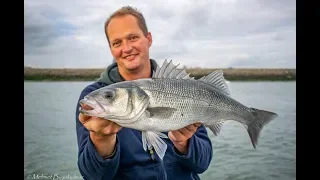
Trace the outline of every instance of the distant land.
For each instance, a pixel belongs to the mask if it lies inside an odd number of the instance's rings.
[[[27,81],[93,81],[100,77],[100,74],[106,69],[100,68],[91,69],[71,68],[40,68],[24,67],[24,80]],[[223,70],[225,79],[232,81],[296,81],[296,69],[287,69],[285,68],[281,69],[247,68],[226,68],[220,70]],[[217,69],[211,68],[186,68],[187,72],[196,79],[200,78],[205,75]]]

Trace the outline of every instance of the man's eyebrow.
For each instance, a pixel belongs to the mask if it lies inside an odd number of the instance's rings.
[[[111,41],[112,43],[117,41],[121,41],[119,40],[121,39],[118,38],[114,39]]]
[[[140,36],[138,34],[134,33],[130,33],[126,35],[125,38],[127,38],[133,36]],[[121,38],[117,38],[112,40],[110,41],[112,42],[121,41]]]
[[[134,36],[138,36],[138,34],[132,33],[128,34],[126,37]]]

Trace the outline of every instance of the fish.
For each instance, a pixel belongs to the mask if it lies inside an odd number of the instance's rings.
[[[219,135],[221,128],[226,121],[232,120],[240,123],[244,126],[248,133],[254,148],[256,148],[262,130],[264,126],[276,118],[278,114],[274,112],[247,106],[234,99],[231,94],[223,74],[223,70],[216,70],[203,77],[196,79],[186,72],[185,68],[178,68],[179,64],[175,65],[171,59],[169,63],[166,59],[161,66],[157,66],[156,70],[152,72],[152,77],[133,80],[123,81],[106,86],[91,92],[78,102],[81,104],[85,104],[91,107],[85,109],[80,107],[80,113],[90,116],[100,117],[118,124],[123,127],[139,130],[142,134],[143,149],[146,151],[153,148],[160,159],[163,159],[168,145],[162,140],[169,137],[164,132],[174,131],[195,123],[202,123],[205,127],[210,129],[215,136]]]

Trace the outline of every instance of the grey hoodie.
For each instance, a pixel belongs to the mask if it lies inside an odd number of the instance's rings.
[[[114,62],[110,65],[109,65],[103,73],[101,73],[100,78],[97,79],[97,82],[102,82],[108,84],[108,85],[122,81],[124,81],[124,80],[120,74],[118,68],[118,66],[116,62]],[[150,59],[151,63],[151,72],[155,71],[157,66],[158,66],[156,61],[152,59]]]

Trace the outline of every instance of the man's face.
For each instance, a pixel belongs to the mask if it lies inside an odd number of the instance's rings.
[[[126,15],[119,17],[113,18],[110,22],[107,28],[107,31],[109,39],[111,52],[118,64],[119,68],[123,68],[127,71],[134,71],[144,67],[143,66],[149,61],[149,48],[152,43],[152,38],[150,32],[147,36],[144,36],[143,31],[139,28],[137,19],[131,15]]]

